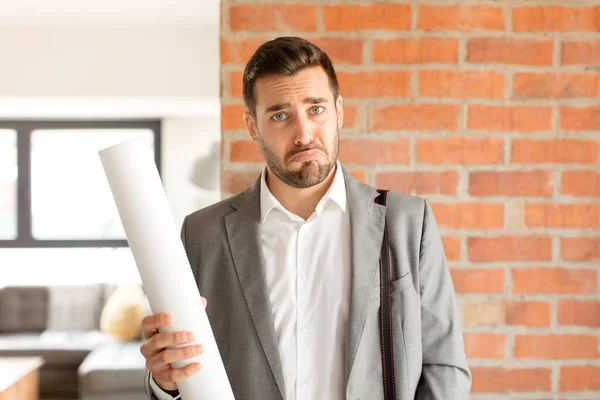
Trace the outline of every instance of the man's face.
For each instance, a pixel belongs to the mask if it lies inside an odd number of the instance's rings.
[[[342,100],[340,95],[335,102],[326,72],[320,67],[308,67],[289,77],[279,76],[268,76],[259,78],[255,84],[256,108],[256,121],[247,112],[245,115],[246,123],[251,136],[261,147],[267,166],[281,181],[295,188],[309,188],[324,181],[334,167],[338,156],[339,129],[343,121]]]

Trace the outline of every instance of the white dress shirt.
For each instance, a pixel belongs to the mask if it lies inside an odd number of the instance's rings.
[[[261,215],[260,242],[264,258],[267,286],[282,364],[287,400],[345,400],[345,368],[350,289],[351,247],[350,225],[344,178],[339,161],[336,165],[335,177],[327,192],[319,202],[314,212],[306,221],[285,209],[269,190],[266,184],[266,167],[262,174],[260,198]],[[172,400],[151,380],[152,388],[159,400]]]

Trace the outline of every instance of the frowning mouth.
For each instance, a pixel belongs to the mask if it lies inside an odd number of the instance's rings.
[[[307,150],[299,153],[292,157],[291,161],[294,162],[303,162],[315,160],[319,158],[320,156],[320,151],[318,150]]]

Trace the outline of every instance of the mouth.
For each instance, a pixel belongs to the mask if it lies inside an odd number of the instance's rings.
[[[316,160],[320,157],[320,151],[316,150],[307,150],[299,153],[294,156],[291,160],[293,162],[304,162]]]

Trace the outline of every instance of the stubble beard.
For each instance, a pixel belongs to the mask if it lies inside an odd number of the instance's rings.
[[[276,154],[269,149],[265,144],[260,133],[257,136],[258,142],[262,150],[266,164],[271,172],[283,182],[288,185],[295,188],[308,188],[319,184],[325,180],[333,169],[335,167],[339,152],[339,129],[338,129],[331,147],[332,150],[328,162],[323,165],[316,160],[308,161],[303,163],[300,169],[296,170],[290,170],[285,167]],[[326,151],[320,146],[310,146],[302,148],[296,149],[286,155],[285,159],[289,160],[297,154],[310,149],[316,149],[322,151],[325,155]]]

